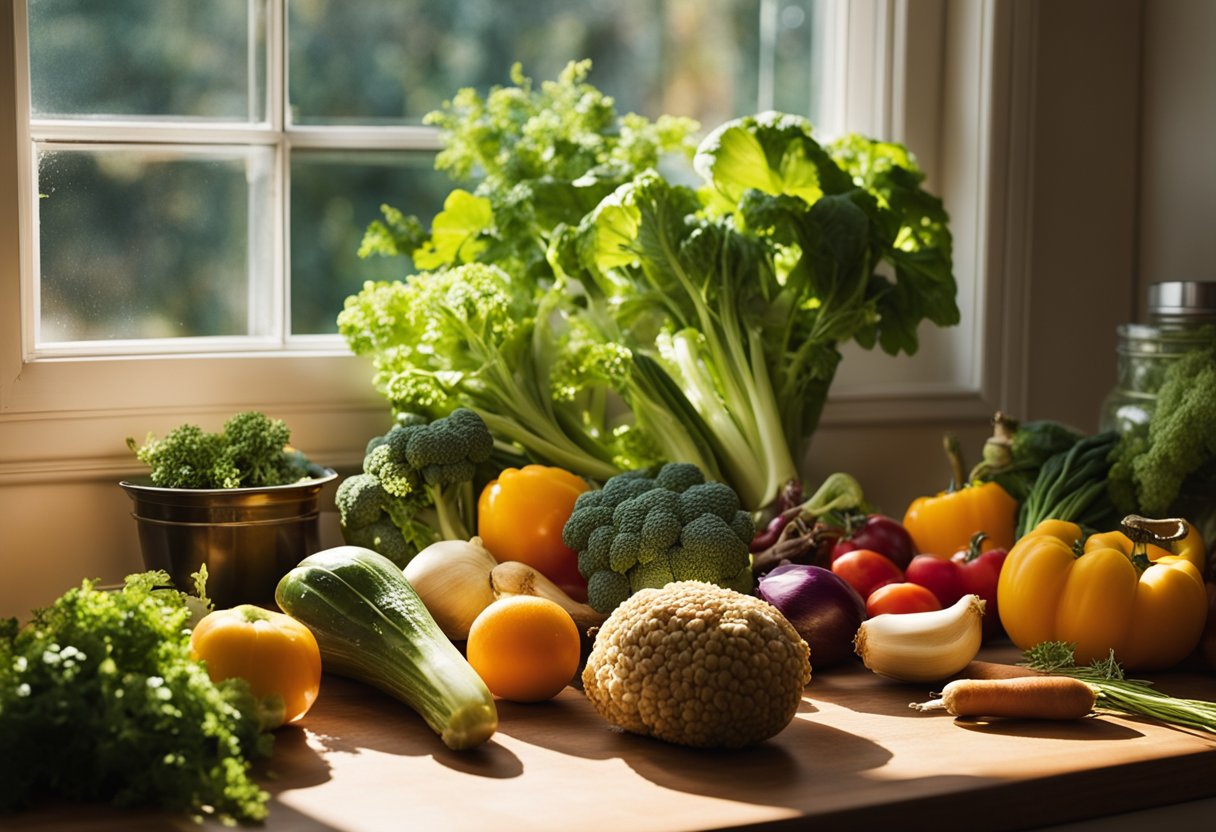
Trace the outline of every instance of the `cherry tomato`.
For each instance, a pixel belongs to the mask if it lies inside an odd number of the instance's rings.
[[[867,598],[866,605],[867,616],[872,617],[886,613],[900,614],[938,610],[942,608],[936,597],[931,591],[925,587],[909,582],[887,584],[878,588]]]
[[[842,554],[831,563],[831,571],[843,579],[853,587],[862,598],[868,598],[874,590],[884,585],[904,581],[903,571],[888,558],[880,553],[869,549],[855,549]]]
[[[918,552],[910,535],[901,523],[887,516],[876,514],[870,514],[865,518],[864,522],[839,540],[833,547],[830,557],[831,562],[846,552],[857,549],[868,549],[884,555],[900,568],[904,569]]]
[[[907,580],[931,590],[943,608],[951,606],[970,591],[960,562],[931,554],[923,554],[915,556],[909,564],[905,573]]]
[[[575,600],[586,601],[586,581],[577,569],[577,553],[562,544],[562,530],[571,513],[577,496],[590,488],[589,484],[578,476],[561,468],[539,465],[528,465],[519,469],[507,468],[481,492],[478,504],[478,532],[483,544],[499,562],[516,561],[528,564],[551,580]]]

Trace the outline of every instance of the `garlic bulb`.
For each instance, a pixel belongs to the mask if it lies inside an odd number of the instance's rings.
[[[445,635],[453,641],[466,640],[473,621],[480,612],[496,599],[490,580],[490,572],[497,564],[497,559],[483,546],[480,537],[474,537],[469,540],[445,540],[430,545],[413,557],[404,568],[405,577],[415,590]]]
[[[863,622],[855,637],[855,650],[866,667],[878,674],[906,682],[932,682],[947,678],[962,670],[978,654],[982,639],[982,622],[985,603],[978,595],[965,595],[951,607],[929,612],[878,615]]]
[[[586,635],[589,629],[600,626],[608,617],[586,604],[574,600],[551,580],[531,566],[515,561],[506,561],[495,566],[490,575],[490,583],[493,594],[500,598],[515,595],[527,595],[545,598],[556,603],[569,613],[582,634]]]

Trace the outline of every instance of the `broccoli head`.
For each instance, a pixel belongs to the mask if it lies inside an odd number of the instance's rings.
[[[652,478],[644,471],[627,472],[610,478],[601,489],[580,494],[563,531],[563,543],[578,553],[579,570],[588,581],[588,603],[598,611],[607,614],[634,593],[644,588],[658,588],[674,581],[697,580],[744,592],[752,591],[749,546],[755,531],[752,515],[742,509],[737,494],[722,482],[707,482],[697,466],[685,463],[667,463]]]
[[[1132,432],[1122,437],[1112,453],[1113,462],[1108,481],[1108,492],[1121,510],[1159,517],[1167,514],[1189,476],[1216,462],[1216,348],[1190,351],[1177,360],[1167,372],[1157,393],[1157,400],[1145,432]]]
[[[435,540],[435,530],[422,521],[424,507],[417,495],[398,496],[389,493],[374,475],[361,473],[345,478],[337,488],[335,499],[344,540],[349,544],[371,549],[387,557],[399,566],[404,566],[414,554]]]
[[[307,459],[290,447],[290,430],[282,420],[273,419],[258,411],[247,411],[236,414],[224,423],[222,436],[227,459],[238,473],[240,485],[247,487],[261,487],[288,484],[308,477]]]
[[[494,442],[484,422],[475,412],[462,408],[443,418],[428,423],[418,418],[401,419],[387,434],[372,438],[367,445],[363,473],[346,478],[340,485],[335,497],[344,541],[375,550],[402,566],[427,545],[445,539],[468,540],[474,527],[476,498],[472,484],[478,465],[489,460]]]

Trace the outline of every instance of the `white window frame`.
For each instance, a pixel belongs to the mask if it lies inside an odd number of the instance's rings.
[[[970,327],[922,332],[923,344],[938,343],[937,352],[972,356],[961,367],[935,367],[928,358],[899,364],[900,379],[870,379],[849,369],[857,359],[850,354],[824,414],[824,425],[934,418],[988,418],[999,396],[1017,395],[1007,384],[1011,358],[998,321],[1011,319],[1001,280],[1003,272],[1004,177],[996,176],[1013,152],[1000,138],[1002,113],[992,93],[1010,83],[1001,70],[1002,44],[1014,29],[1010,0],[948,4],[941,0],[828,0],[838,6],[832,48],[844,50],[824,129],[829,133],[842,127],[905,142],[914,149],[951,213],[962,314]],[[0,483],[116,478],[135,470],[123,438],[192,421],[213,428],[234,411],[255,406],[289,422],[295,442],[317,459],[338,467],[358,465],[366,437],[383,431],[389,409],[371,387],[369,363],[351,355],[336,336],[303,339],[289,350],[265,352],[239,348],[192,355],[73,356],[33,353],[31,305],[24,296],[33,275],[32,177],[28,126],[16,114],[29,111],[12,65],[0,68]],[[0,16],[0,49],[23,41],[25,0],[14,0],[12,13]],[[337,146],[350,139],[340,128],[302,129],[292,142],[299,147]],[[423,140],[417,128],[379,128],[383,147],[403,149]],[[282,26],[282,0],[271,3],[276,25]],[[946,78],[940,56],[944,49],[953,71]],[[271,102],[271,113],[282,113],[281,102]]]

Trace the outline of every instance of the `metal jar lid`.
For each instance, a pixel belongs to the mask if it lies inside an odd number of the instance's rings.
[[[1148,311],[1151,318],[1156,320],[1167,319],[1216,319],[1216,280],[1209,281],[1175,281],[1150,284],[1148,291]]]

